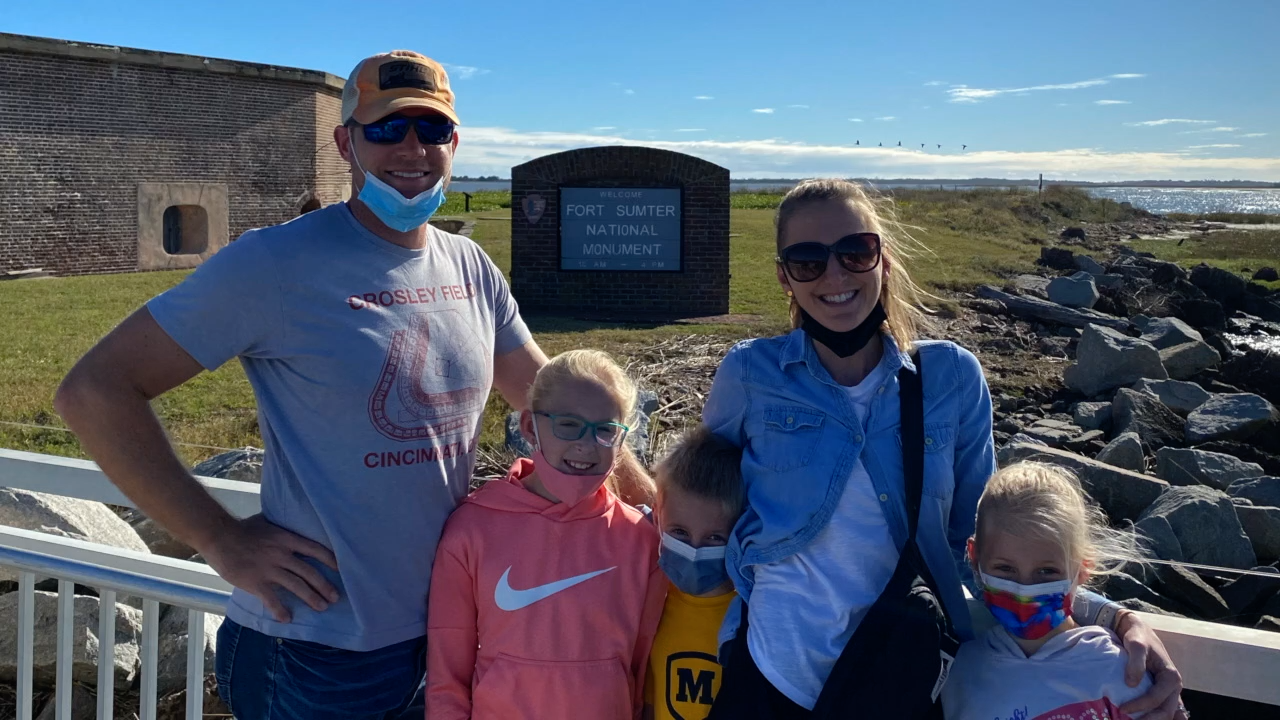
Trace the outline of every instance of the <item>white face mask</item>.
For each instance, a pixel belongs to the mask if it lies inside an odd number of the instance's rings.
[[[375,216],[388,227],[399,232],[407,232],[424,225],[445,201],[444,180],[443,175],[432,188],[423,192],[412,198],[405,198],[400,192],[362,168],[355,150],[354,138],[352,138],[351,152],[358,170],[363,173],[365,180],[358,197]]]

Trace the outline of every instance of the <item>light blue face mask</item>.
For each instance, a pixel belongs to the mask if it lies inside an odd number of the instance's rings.
[[[364,174],[364,183],[358,197],[380,221],[390,228],[399,232],[407,232],[424,225],[445,201],[444,180],[443,175],[434,186],[412,198],[405,198],[400,192],[362,168],[352,143],[351,150],[358,169]]]
[[[711,591],[729,579],[725,564],[726,546],[716,546],[696,548],[663,532],[658,562],[659,566],[677,588],[689,595],[701,595]]]

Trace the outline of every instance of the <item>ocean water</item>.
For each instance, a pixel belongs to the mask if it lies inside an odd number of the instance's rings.
[[[1219,212],[1280,214],[1280,188],[1262,189],[1121,187],[1091,187],[1085,189],[1093,196],[1121,202],[1129,202],[1135,206],[1157,214],[1176,213],[1202,213]],[[460,181],[450,184],[451,192],[474,192],[484,190],[510,190],[510,183],[506,181],[487,182]],[[757,190],[788,189],[793,183],[775,182],[735,183],[731,187],[736,190]],[[933,187],[925,184],[918,185],[896,184],[885,187]],[[957,189],[948,184],[945,189]]]
[[[1223,212],[1280,214],[1280,188],[1260,189],[1192,188],[1123,187],[1098,187],[1086,189],[1094,197],[1105,198],[1119,202],[1129,202],[1135,206],[1157,214],[1174,213],[1200,213]]]

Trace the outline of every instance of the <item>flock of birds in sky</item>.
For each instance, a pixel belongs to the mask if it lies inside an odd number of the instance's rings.
[[[855,146],[860,146],[860,140],[855,140]],[[902,141],[897,141],[897,147],[902,147]],[[923,149],[926,147],[927,143],[921,143],[921,148]],[[962,145],[962,151],[967,150],[967,145]],[[883,147],[885,143],[881,142],[877,145],[880,147]],[[939,149],[943,147],[940,143],[935,146]]]

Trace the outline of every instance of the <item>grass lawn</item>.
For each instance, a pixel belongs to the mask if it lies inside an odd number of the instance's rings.
[[[92,344],[148,299],[183,280],[183,271],[0,282],[0,302],[7,311],[0,316],[0,446],[82,458],[78,443],[52,411],[51,400],[57,384],[74,363]],[[1034,193],[993,190],[958,192],[931,190],[899,191],[896,195],[903,221],[918,228],[914,234],[929,250],[910,262],[911,273],[924,287],[935,290],[964,289],[1030,267],[1040,248],[1028,238],[1050,238],[1050,228],[1073,222],[1117,218],[1117,206],[1092,200],[1084,192],[1054,188],[1039,199]],[[731,313],[759,316],[752,324],[640,327],[557,319],[534,319],[530,323],[538,342],[550,354],[577,347],[599,347],[627,359],[629,346],[695,333],[739,337],[776,333],[785,328],[785,303],[774,273],[773,211],[781,196],[767,193],[734,193],[731,214]],[[232,362],[213,373],[205,373],[156,401],[155,406],[186,460],[197,461],[226,448],[260,443],[251,391],[239,364]],[[470,214],[463,214],[460,194],[452,195],[442,214],[476,220],[473,237],[506,273],[510,264],[510,193],[475,193]],[[501,442],[505,404],[496,395],[491,398],[482,443]],[[1254,269],[1263,263],[1258,258],[1280,256],[1279,234],[1274,234],[1269,252],[1250,250],[1246,264]]]
[[[1251,278],[1253,273],[1265,266],[1280,267],[1280,230],[1226,230],[1207,233],[1196,233],[1182,241],[1161,239],[1147,239],[1130,243],[1135,250],[1153,253],[1159,258],[1175,262],[1187,268],[1203,263],[1229,270],[1243,275],[1246,279]],[[1269,287],[1280,289],[1280,282],[1259,282]]]

